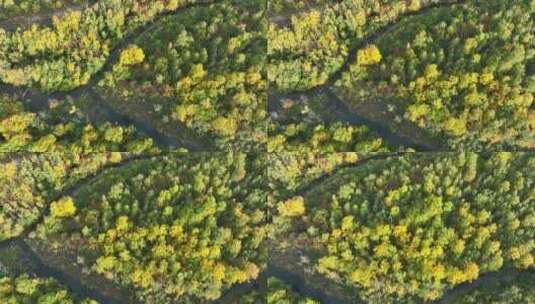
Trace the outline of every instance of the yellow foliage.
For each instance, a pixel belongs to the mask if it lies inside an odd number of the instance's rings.
[[[252,263],[247,263],[244,270],[246,274],[247,274],[249,278],[257,278],[259,274],[260,271],[257,265]]]
[[[465,279],[471,281],[477,279],[479,275],[479,268],[477,264],[473,263],[469,263],[466,267],[465,272]]]
[[[410,0],[408,7],[408,10],[411,11],[418,11],[421,7],[421,5],[420,0]]]
[[[0,122],[0,134],[9,139],[10,138],[15,135],[24,132],[32,123],[35,119],[35,114],[31,113],[22,113],[20,114],[12,115],[5,119]]]
[[[436,281],[440,281],[446,277],[446,270],[444,266],[445,265],[439,264],[435,266],[434,265],[432,272],[432,274]]]
[[[0,165],[0,167],[2,171],[2,177],[5,178],[9,179],[15,177],[15,175],[17,172],[17,165],[15,161],[11,161],[2,165]]]
[[[52,216],[56,218],[60,218],[73,216],[76,212],[76,208],[73,201],[71,197],[64,197],[59,200],[52,203],[50,207],[51,213]]]
[[[441,295],[440,291],[434,289],[432,290],[427,291],[425,295],[424,294],[424,299],[427,301],[438,299]]]
[[[357,56],[357,62],[358,64],[363,66],[376,64],[382,61],[382,56],[379,49],[374,45],[371,45],[366,48],[358,51]]]
[[[212,127],[214,131],[221,135],[226,136],[233,136],[236,132],[238,128],[237,121],[232,118],[219,117],[212,122]]]
[[[462,271],[456,269],[452,271],[451,271],[447,279],[450,284],[455,285],[461,283],[465,281],[465,277]]]
[[[126,216],[120,216],[116,221],[116,229],[119,231],[125,231],[128,229],[129,225],[128,217]]]
[[[341,228],[343,231],[352,230],[353,226],[354,217],[352,216],[347,216],[343,218]]]
[[[115,257],[111,256],[107,256],[103,257],[99,257],[96,261],[96,271],[99,273],[103,273],[107,271],[108,270],[113,269],[115,264],[117,263],[117,259]]]
[[[532,254],[528,253],[524,255],[523,255],[518,262],[519,266],[524,269],[526,269],[534,264],[534,258]]]
[[[398,225],[394,227],[394,231],[393,233],[395,237],[399,240],[404,243],[408,241],[409,239],[408,227],[405,225]]]
[[[450,133],[455,136],[459,136],[464,135],[467,131],[466,121],[464,119],[452,117],[445,121],[443,128]]]
[[[431,65],[427,65],[425,71],[425,78],[428,79],[435,79],[439,77],[440,75],[437,65],[433,64],[429,64]]]
[[[113,163],[119,163],[122,159],[122,153],[120,152],[111,152],[109,156],[109,161]]]
[[[284,202],[279,203],[278,209],[279,213],[281,216],[290,217],[299,216],[305,213],[304,199],[300,196],[296,196]]]
[[[330,269],[336,269],[338,266],[338,259],[334,256],[325,256],[327,257],[320,258],[318,262],[318,266],[317,267],[319,272],[324,272]]]
[[[516,260],[520,258],[521,256],[520,251],[518,247],[512,247],[509,251],[509,256],[512,260]]]
[[[2,74],[2,78],[4,82],[19,86],[22,85],[26,84],[28,80],[28,76],[24,70],[20,68],[15,68],[17,69],[8,69],[3,73]]]
[[[307,18],[306,18],[302,20],[306,21],[308,27],[310,28],[314,28],[319,26],[321,21],[321,15],[320,11],[316,10],[312,10],[307,14]]]
[[[226,269],[224,265],[219,263],[214,267],[213,272],[213,277],[216,282],[222,282],[225,277],[225,275]]]
[[[485,72],[480,75],[480,83],[484,85],[489,85],[494,79],[494,75],[490,72]]]
[[[145,57],[144,53],[142,49],[135,45],[131,45],[126,48],[126,49],[122,51],[120,55],[119,64],[124,66],[131,65],[140,64],[138,63],[144,62],[143,61]]]
[[[170,233],[171,236],[178,239],[182,238],[184,236],[183,231],[183,227],[177,224],[171,226]]]
[[[342,230],[340,229],[333,229],[332,233],[331,234],[332,238],[336,239],[340,238],[340,237],[342,234]]]
[[[389,249],[390,247],[388,243],[383,242],[375,247],[374,250],[376,256],[379,257],[385,257],[389,256],[390,251]]]
[[[134,284],[143,288],[147,288],[148,287],[152,284],[153,280],[151,273],[148,271],[142,271],[144,270],[136,269],[130,276],[130,278]]]
[[[358,268],[358,269],[354,271],[351,275],[351,280],[356,283],[366,288],[371,286],[372,281],[373,277],[373,273],[369,269],[363,268]]]

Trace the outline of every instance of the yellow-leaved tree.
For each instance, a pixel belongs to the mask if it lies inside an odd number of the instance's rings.
[[[73,216],[76,212],[76,210],[77,210],[71,197],[64,197],[58,200],[59,201],[52,202],[50,209],[51,213],[52,216],[56,218],[60,218]]]
[[[121,52],[119,61],[120,65],[126,66],[129,65],[133,65],[141,63],[143,61],[145,57],[144,53],[142,49],[136,45],[131,45]]]
[[[300,196],[296,196],[287,200],[284,202],[279,203],[278,210],[281,216],[291,217],[298,216],[299,216],[305,213],[304,199]]]
[[[358,51],[357,56],[357,62],[358,64],[363,66],[376,64],[380,62],[381,62],[382,58],[380,51],[376,46],[372,44],[372,45]]]

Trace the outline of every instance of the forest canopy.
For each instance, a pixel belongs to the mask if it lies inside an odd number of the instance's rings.
[[[439,154],[390,157],[384,160],[371,160],[358,167],[342,170],[303,196],[306,215],[293,219],[300,240],[323,253],[315,262],[318,272],[359,290],[359,294],[372,303],[383,301],[390,303],[410,302],[416,299],[432,300],[440,298],[445,291],[461,283],[476,280],[481,274],[506,268],[528,269],[534,264],[535,247],[533,229],[535,214],[533,202],[533,188],[535,159],[533,154],[496,153],[487,155],[468,153]],[[284,219],[274,221],[293,231]],[[289,217],[285,209],[279,209],[279,217]]]

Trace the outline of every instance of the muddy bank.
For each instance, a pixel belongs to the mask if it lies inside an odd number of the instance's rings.
[[[161,147],[166,147],[171,150],[176,150],[180,148],[184,148],[191,152],[210,151],[215,150],[211,142],[207,137],[197,133],[180,122],[172,120],[166,123],[162,121],[161,116],[154,112],[153,103],[146,100],[130,100],[126,101],[122,100],[108,92],[97,92],[94,90],[89,90],[90,103],[84,106],[83,111],[92,122],[102,117],[105,113],[104,121],[109,121],[121,125],[131,125],[135,126],[137,131],[146,136],[151,138]]]
[[[53,278],[61,284],[65,286],[69,291],[83,298],[90,298],[103,303],[117,304],[122,303],[134,303],[121,296],[115,291],[115,293],[107,293],[112,285],[108,282],[98,288],[87,286],[78,275],[65,272],[56,265],[52,264],[37,253],[22,238],[16,238],[0,246],[0,265],[6,274],[17,276],[24,274],[28,274],[31,276],[43,278]],[[10,258],[15,259],[17,262],[13,264],[6,263]]]
[[[392,127],[388,125],[389,117],[372,117],[368,111],[357,111],[353,108],[348,107],[345,102],[341,100],[338,96],[329,89],[323,89],[321,92],[327,96],[327,103],[325,106],[325,113],[334,117],[336,121],[342,121],[359,125],[364,125],[384,139],[386,143],[396,147],[405,147],[412,148],[419,152],[440,151],[444,150],[442,146],[437,142],[428,137],[423,140],[418,140],[419,136],[411,136],[404,132],[394,131]],[[412,128],[411,133],[415,134],[420,133],[418,129]]]

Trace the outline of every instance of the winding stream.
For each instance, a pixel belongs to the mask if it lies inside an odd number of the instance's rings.
[[[341,287],[319,274],[312,274],[307,277],[303,268],[299,266],[301,263],[299,250],[294,249],[289,252],[280,252],[274,251],[276,258],[270,260],[267,269],[263,272],[268,276],[272,276],[279,279],[303,296],[318,300],[323,304],[366,304],[354,291],[340,290],[335,293],[330,293],[328,288],[322,289],[317,286],[324,287],[331,285],[331,289]],[[475,280],[470,282],[465,282],[445,291],[441,298],[427,303],[434,304],[447,304],[452,303],[461,296],[479,287],[496,282],[501,282],[510,280],[525,271],[533,271],[533,269],[523,270],[503,267],[498,271],[483,273]],[[383,154],[383,153],[370,156],[362,159],[354,163],[341,165],[330,172],[321,176],[301,187],[296,191],[296,195],[303,196],[307,196],[318,187],[326,183],[333,178],[339,173],[345,169],[354,168],[361,166],[371,161],[377,161],[386,159],[392,157],[396,157],[409,152],[399,152],[397,153]],[[310,285],[309,281],[316,281]]]
[[[91,78],[87,83],[72,90],[46,94],[33,88],[19,87],[6,83],[0,82],[0,93],[14,94],[22,96],[23,100],[30,110],[35,111],[48,109],[50,103],[54,100],[62,100],[67,98],[75,100],[84,95],[89,95],[96,96],[94,89],[107,72],[111,71],[118,59],[121,51],[135,39],[141,35],[154,29],[158,24],[159,20],[168,16],[181,13],[185,10],[197,7],[209,6],[218,2],[216,1],[201,1],[188,4],[174,11],[165,12],[158,15],[153,19],[130,32],[121,40],[114,45],[110,53],[99,70],[91,76]],[[205,151],[211,149],[204,140],[180,140],[176,138],[166,136],[159,131],[153,126],[146,122],[131,118],[119,113],[104,102],[99,102],[99,113],[87,116],[93,124],[99,118],[105,116],[113,122],[127,127],[133,125],[136,129],[149,136],[160,146],[173,148],[180,147],[184,147],[191,151]]]
[[[423,144],[415,142],[415,141],[407,136],[394,132],[386,125],[380,122],[372,120],[361,115],[352,110],[334,93],[329,88],[325,88],[321,91],[328,97],[326,106],[329,114],[336,116],[338,121],[349,122],[347,123],[358,125],[364,125],[376,133],[389,144],[394,146],[409,147],[421,152],[437,151],[440,150],[436,145],[427,143]]]
[[[30,225],[27,226],[24,230],[19,236],[13,239],[21,238],[22,239],[27,238],[31,232],[33,232],[44,220],[50,212],[50,203],[59,199],[64,196],[72,196],[76,194],[79,190],[81,188],[88,184],[92,183],[94,181],[107,171],[117,169],[126,166],[130,165],[133,161],[140,161],[154,157],[156,155],[148,154],[142,154],[130,157],[121,162],[106,165],[102,168],[101,168],[96,172],[81,179],[77,181],[72,185],[65,189],[59,192],[50,199],[47,201],[49,201],[41,212],[39,217]],[[8,243],[12,240],[8,239],[6,240],[0,241],[0,248],[5,244],[3,243]]]
[[[81,279],[82,271],[79,266],[66,265],[65,260],[48,251],[38,242],[28,239],[29,235],[41,224],[50,212],[50,204],[47,204],[38,219],[18,236],[0,242],[0,256],[13,248],[23,254],[17,254],[16,259],[22,261],[21,269],[16,269],[15,273],[29,273],[37,277],[50,277],[55,279],[77,295],[94,299],[103,304],[112,304],[139,303],[127,289],[105,280],[99,275],[94,275],[89,278]],[[49,202],[54,201],[64,196],[74,196],[83,187],[95,181],[103,174],[110,170],[115,170],[130,165],[134,162],[157,157],[157,155],[144,154],[131,157],[122,162],[105,166],[92,175],[82,178],[66,189],[56,194]],[[259,279],[246,283],[235,285],[223,293],[222,297],[209,303],[218,304],[233,304],[243,294],[257,288],[261,289],[262,274]],[[0,273],[6,268],[0,260]]]
[[[337,121],[347,122],[353,124],[358,124],[365,125],[378,134],[388,143],[414,148],[418,151],[438,151],[441,147],[436,143],[417,143],[407,135],[403,135],[393,131],[385,124],[372,120],[350,109],[345,102],[340,99],[331,89],[342,75],[349,70],[352,63],[356,62],[356,58],[358,50],[372,43],[382,36],[396,29],[397,24],[402,20],[409,17],[424,15],[430,11],[438,8],[464,4],[467,0],[454,0],[445,2],[430,4],[420,10],[404,13],[395,20],[373,32],[352,46],[341,67],[328,78],[323,84],[304,90],[296,90],[290,93],[285,94],[281,94],[277,92],[272,92],[268,105],[268,110],[272,111],[278,108],[279,101],[285,98],[291,99],[297,96],[306,96],[310,99],[316,95],[324,94],[328,96],[327,110],[329,115],[336,117]]]

